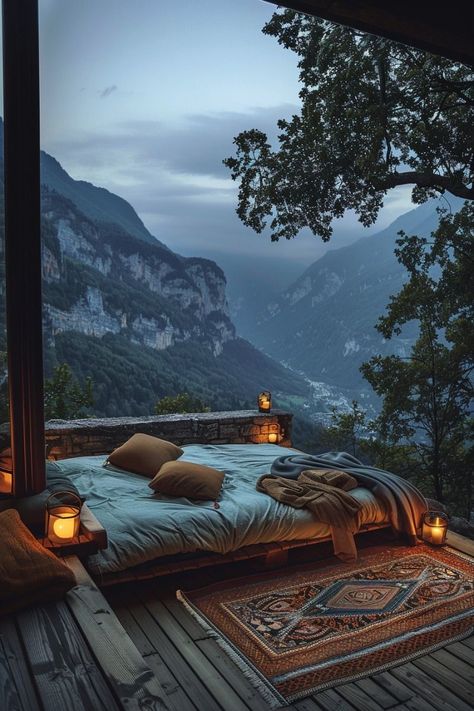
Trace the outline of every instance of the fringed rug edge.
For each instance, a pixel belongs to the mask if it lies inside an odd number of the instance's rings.
[[[474,623],[469,629],[459,634],[430,646],[404,656],[395,662],[386,663],[372,668],[368,671],[364,671],[318,685],[290,695],[286,699],[287,704],[323,691],[329,689],[345,684],[367,678],[375,674],[390,670],[416,659],[427,655],[452,643],[461,641],[474,634]]]

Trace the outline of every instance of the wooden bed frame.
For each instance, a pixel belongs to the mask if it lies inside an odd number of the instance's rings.
[[[105,587],[123,583],[144,580],[181,573],[187,571],[239,563],[245,561],[254,561],[257,566],[266,569],[283,567],[288,564],[291,551],[301,550],[310,555],[309,559],[321,557],[321,552],[326,556],[332,555],[332,541],[330,537],[316,539],[306,539],[245,546],[227,554],[210,553],[180,554],[166,556],[119,572],[103,574],[98,576],[90,573],[99,587]],[[389,523],[364,525],[356,535],[373,534],[377,531],[384,532],[386,537],[393,538],[393,531]]]

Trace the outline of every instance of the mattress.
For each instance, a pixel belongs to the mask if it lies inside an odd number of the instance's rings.
[[[319,521],[313,513],[305,509],[296,509],[276,501],[267,495],[256,491],[256,480],[263,474],[269,472],[272,461],[283,454],[291,454],[293,450],[269,444],[253,445],[209,445],[184,445],[184,453],[181,459],[214,467],[224,472],[225,476],[218,509],[209,501],[198,501],[155,494],[148,486],[149,479],[108,465],[104,467],[104,456],[73,458],[57,462],[62,472],[70,478],[87,500],[87,504],[107,531],[109,547],[88,559],[88,567],[93,574],[98,575],[117,572],[167,555],[200,552],[204,551],[225,554],[248,545],[283,541],[324,538],[330,535],[329,526]],[[388,513],[384,505],[366,488],[358,487],[350,492],[361,504],[361,524],[382,524],[388,522]]]

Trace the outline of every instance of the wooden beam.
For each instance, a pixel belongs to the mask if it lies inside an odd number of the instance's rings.
[[[13,479],[13,492],[17,497],[41,492],[45,487],[45,455],[44,432],[41,274],[39,99],[38,14],[37,0],[3,0],[4,141],[5,219],[5,248],[8,370]]]
[[[156,678],[121,625],[114,613],[78,559],[73,556],[65,559],[66,564],[72,569],[78,585],[67,593],[66,601],[75,619],[86,639],[99,665],[102,672],[120,703],[121,707],[134,711],[145,709],[149,711],[167,711],[167,706],[163,700],[164,692]]]
[[[454,0],[435,3],[430,0],[398,0],[390,3],[379,0],[265,0],[273,4],[283,6],[402,43],[469,65],[474,67],[474,3],[470,0]]]

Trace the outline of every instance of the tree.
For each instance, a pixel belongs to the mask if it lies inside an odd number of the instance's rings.
[[[269,226],[272,240],[295,237],[304,227],[328,241],[332,233],[332,221],[351,208],[365,227],[375,222],[385,194],[397,186],[412,185],[412,201],[419,204],[432,196],[449,193],[467,200],[458,215],[442,214],[439,227],[430,240],[402,234],[396,256],[408,270],[409,281],[389,305],[388,314],[378,323],[378,331],[388,339],[407,322],[417,320],[421,332],[407,360],[398,356],[376,357],[363,366],[363,373],[384,401],[378,427],[377,456],[390,459],[388,444],[400,448],[408,448],[439,500],[448,497],[458,506],[461,498],[468,508],[472,497],[468,458],[472,453],[472,419],[468,416],[472,394],[473,313],[472,309],[473,279],[472,251],[474,183],[474,71],[470,67],[377,37],[284,9],[274,14],[263,30],[299,56],[301,112],[290,119],[279,121],[278,147],[273,147],[264,133],[256,129],[244,131],[235,138],[236,154],[224,161],[239,184],[237,213],[242,221],[259,233]],[[376,443],[366,441],[374,456]]]
[[[84,408],[94,405],[92,378],[86,378],[84,384],[80,385],[74,378],[71,370],[68,364],[64,363],[54,368],[53,378],[45,380],[44,397],[45,415],[45,419],[73,419],[84,415]]]
[[[155,412],[157,415],[176,414],[194,412],[209,412],[209,407],[205,406],[203,402],[198,398],[186,392],[180,393],[175,396],[165,396],[158,401],[155,407]]]
[[[358,456],[361,441],[368,428],[366,420],[366,413],[360,407],[357,401],[353,400],[351,404],[351,409],[347,412],[339,412],[337,408],[333,408],[331,416],[331,425],[324,430],[320,438],[320,443],[325,447],[332,450],[347,451],[356,456]]]
[[[395,355],[386,357],[376,356],[362,366],[362,372],[383,401],[380,422],[381,432],[395,442],[411,441],[417,453],[418,464],[429,487],[439,501],[447,501],[467,514],[471,508],[472,494],[469,461],[474,453],[472,444],[474,432],[472,415],[474,354],[474,252],[473,248],[474,204],[466,203],[459,213],[452,215],[442,212],[439,226],[429,240],[401,233],[396,252],[398,258],[408,271],[409,279],[400,292],[391,298],[386,315],[380,319],[377,328],[386,339],[400,333],[403,325],[415,319],[419,324],[419,335],[407,358]]]
[[[289,10],[275,12],[263,29],[263,33],[276,37],[281,45],[299,56],[301,112],[288,120],[279,120],[279,146],[273,149],[265,133],[256,129],[243,131],[234,139],[236,155],[225,160],[234,180],[240,181],[237,212],[242,221],[259,233],[269,226],[272,240],[293,238],[305,226],[327,241],[332,234],[332,219],[342,216],[347,209],[354,210],[364,226],[374,223],[386,192],[399,185],[413,185],[412,200],[419,203],[436,194],[447,192],[468,200],[474,200],[474,71],[464,65],[378,37]]]

